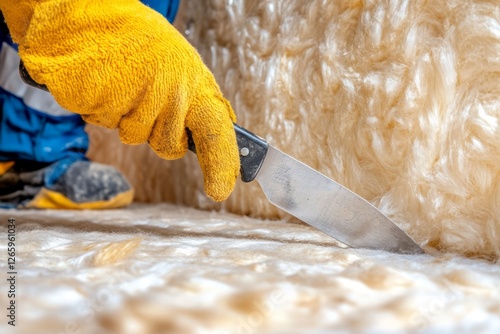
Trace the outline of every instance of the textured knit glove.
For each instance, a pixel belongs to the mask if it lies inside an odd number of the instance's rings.
[[[182,157],[187,149],[186,127],[190,129],[196,146],[198,159],[205,178],[205,193],[218,202],[226,199],[233,189],[239,170],[239,160],[233,124],[235,117],[231,106],[223,96],[212,74],[203,63],[197,52],[167,20],[155,11],[134,0],[0,0],[0,6],[15,42],[19,43],[19,54],[31,77],[40,84],[45,84],[62,107],[80,114],[87,122],[111,128],[118,128],[121,140],[128,144],[140,144],[147,141],[158,155],[166,159],[176,159]]]

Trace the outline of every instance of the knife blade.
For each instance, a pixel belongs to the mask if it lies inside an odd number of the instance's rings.
[[[392,221],[374,206],[358,195],[331,179],[270,145],[263,139],[244,128],[234,124],[239,149],[241,166],[240,175],[243,182],[250,182],[256,179],[270,203],[348,246],[358,248],[365,248],[407,254],[420,254],[424,253],[414,241]],[[21,61],[19,65],[19,72],[25,83],[39,88],[48,91],[47,87],[38,83],[32,79]],[[196,148],[189,129],[186,129],[188,136],[188,148],[196,154]]]
[[[249,182],[256,180],[260,185],[267,199],[274,205],[302,221],[314,227],[337,240],[351,247],[372,249],[407,254],[423,254],[421,248],[402,230],[392,221],[374,206],[363,198],[326,176],[270,145],[264,140],[244,128],[234,124],[239,149],[241,166],[240,173],[242,181]],[[189,149],[196,153],[195,144],[189,135]]]

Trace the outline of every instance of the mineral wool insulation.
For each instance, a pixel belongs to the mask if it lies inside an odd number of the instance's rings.
[[[341,183],[373,203],[393,219],[419,243],[448,252],[492,258],[500,255],[500,22],[500,4],[493,0],[410,1],[400,0],[371,1],[275,0],[249,1],[206,0],[185,2],[187,8],[177,22],[178,27],[198,49],[216,77],[224,93],[235,109],[239,123],[264,138],[277,147]],[[238,184],[233,195],[222,205],[211,203],[203,195],[202,176],[194,154],[174,163],[161,161],[146,147],[126,147],[119,144],[114,134],[92,128],[93,156],[102,161],[117,164],[135,184],[138,201],[172,201],[206,209],[223,208],[231,212],[266,218],[286,217],[267,202],[257,184]]]
[[[85,211],[0,211],[2,224],[9,216],[16,219],[18,244],[17,327],[8,326],[5,319],[0,322],[0,332],[10,334],[74,333],[85,334],[107,333],[126,334],[186,334],[363,333],[497,333],[500,328],[500,267],[484,260],[470,259],[447,254],[405,255],[358,249],[342,249],[329,237],[306,225],[287,222],[258,220],[227,213],[201,211],[172,204],[136,205],[123,210]],[[5,283],[1,283],[0,299],[2,307],[8,302]],[[0,271],[6,272],[5,261],[0,261]],[[0,253],[6,254],[5,244],[0,242]],[[4,235],[3,224],[0,233]]]
[[[305,224],[300,224],[268,204],[257,184],[238,184],[233,195],[224,204],[214,204],[203,196],[202,176],[194,154],[175,162],[161,161],[147,146],[129,147],[120,144],[114,132],[89,126],[93,158],[118,166],[135,185],[138,201],[156,202],[166,201],[204,209],[222,209],[227,212],[207,212],[171,204],[135,205],[124,210],[98,211],[0,211],[1,223],[13,216],[18,223],[20,275],[19,289],[19,333],[59,333],[80,331],[84,333],[212,333],[451,332],[499,332],[500,269],[495,260],[500,253],[500,132],[500,11],[498,1],[428,1],[212,0],[183,0],[183,12],[175,24],[201,52],[237,113],[239,123],[289,154],[340,182],[376,205],[428,251],[427,255],[407,256],[377,251],[340,248],[332,239]],[[11,328],[0,322],[0,332],[7,333]],[[243,215],[284,220],[252,219]],[[0,305],[5,305],[6,295],[1,292]],[[5,243],[0,243],[0,253],[5,254]]]

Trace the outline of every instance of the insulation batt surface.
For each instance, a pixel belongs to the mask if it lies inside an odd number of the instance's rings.
[[[500,326],[500,267],[490,262],[443,254],[409,256],[369,250],[339,248],[331,238],[304,224],[253,219],[226,213],[207,212],[170,204],[136,205],[124,210],[94,211],[0,211],[0,219],[15,218],[17,223],[18,293],[18,318],[15,330],[1,320],[0,329],[1,333],[298,333],[367,332],[371,333],[410,332],[436,333],[449,332],[498,333]],[[6,292],[0,294],[0,305],[6,305]],[[6,260],[2,254],[1,271],[6,272]],[[0,253],[6,254],[6,244],[1,242]],[[7,228],[2,222],[0,231],[4,236]],[[1,291],[6,291],[4,279]]]
[[[295,220],[269,204],[256,183],[238,183],[234,192],[225,203],[216,204],[204,197],[201,171],[193,153],[178,161],[162,161],[146,146],[121,146],[114,131],[89,126],[93,159],[119,167],[135,186],[138,201],[176,203],[138,204],[124,210],[95,212],[51,211],[0,211],[2,234],[8,217],[15,217],[18,225],[19,297],[19,331],[29,333],[47,332],[132,333],[421,332],[500,332],[500,269],[496,261],[500,253],[500,5],[498,0],[368,0],[360,1],[290,0],[185,0],[177,25],[199,51],[237,113],[238,123],[269,141],[273,145],[348,187],[381,209],[427,251],[428,255],[406,256],[377,251],[342,249],[330,238]],[[2,334],[9,331],[5,321],[0,322]],[[0,243],[0,252],[6,256],[5,243]],[[2,306],[8,298],[0,292]],[[6,260],[1,260],[0,267],[5,271]]]
[[[332,1],[316,0],[268,0],[254,1],[204,0],[186,2],[185,14],[177,22],[214,72],[226,97],[230,100],[237,114],[239,123],[267,140],[273,145],[341,183],[379,207],[420,244],[449,252],[495,259],[500,253],[500,5],[499,0],[451,0],[447,1],[371,0]],[[238,184],[232,196],[222,204],[215,204],[205,199],[201,173],[194,154],[175,162],[161,162],[148,147],[121,147],[114,133],[91,128],[92,157],[119,166],[134,183],[139,201],[170,201],[207,209],[225,209],[230,212],[265,218],[286,218],[284,214],[268,204],[257,184]]]

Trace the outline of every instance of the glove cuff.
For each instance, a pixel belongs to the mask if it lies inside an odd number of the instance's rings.
[[[32,18],[36,5],[43,0],[5,0],[0,2],[0,10],[1,10],[8,27],[13,40],[15,43],[20,44],[25,36]]]

